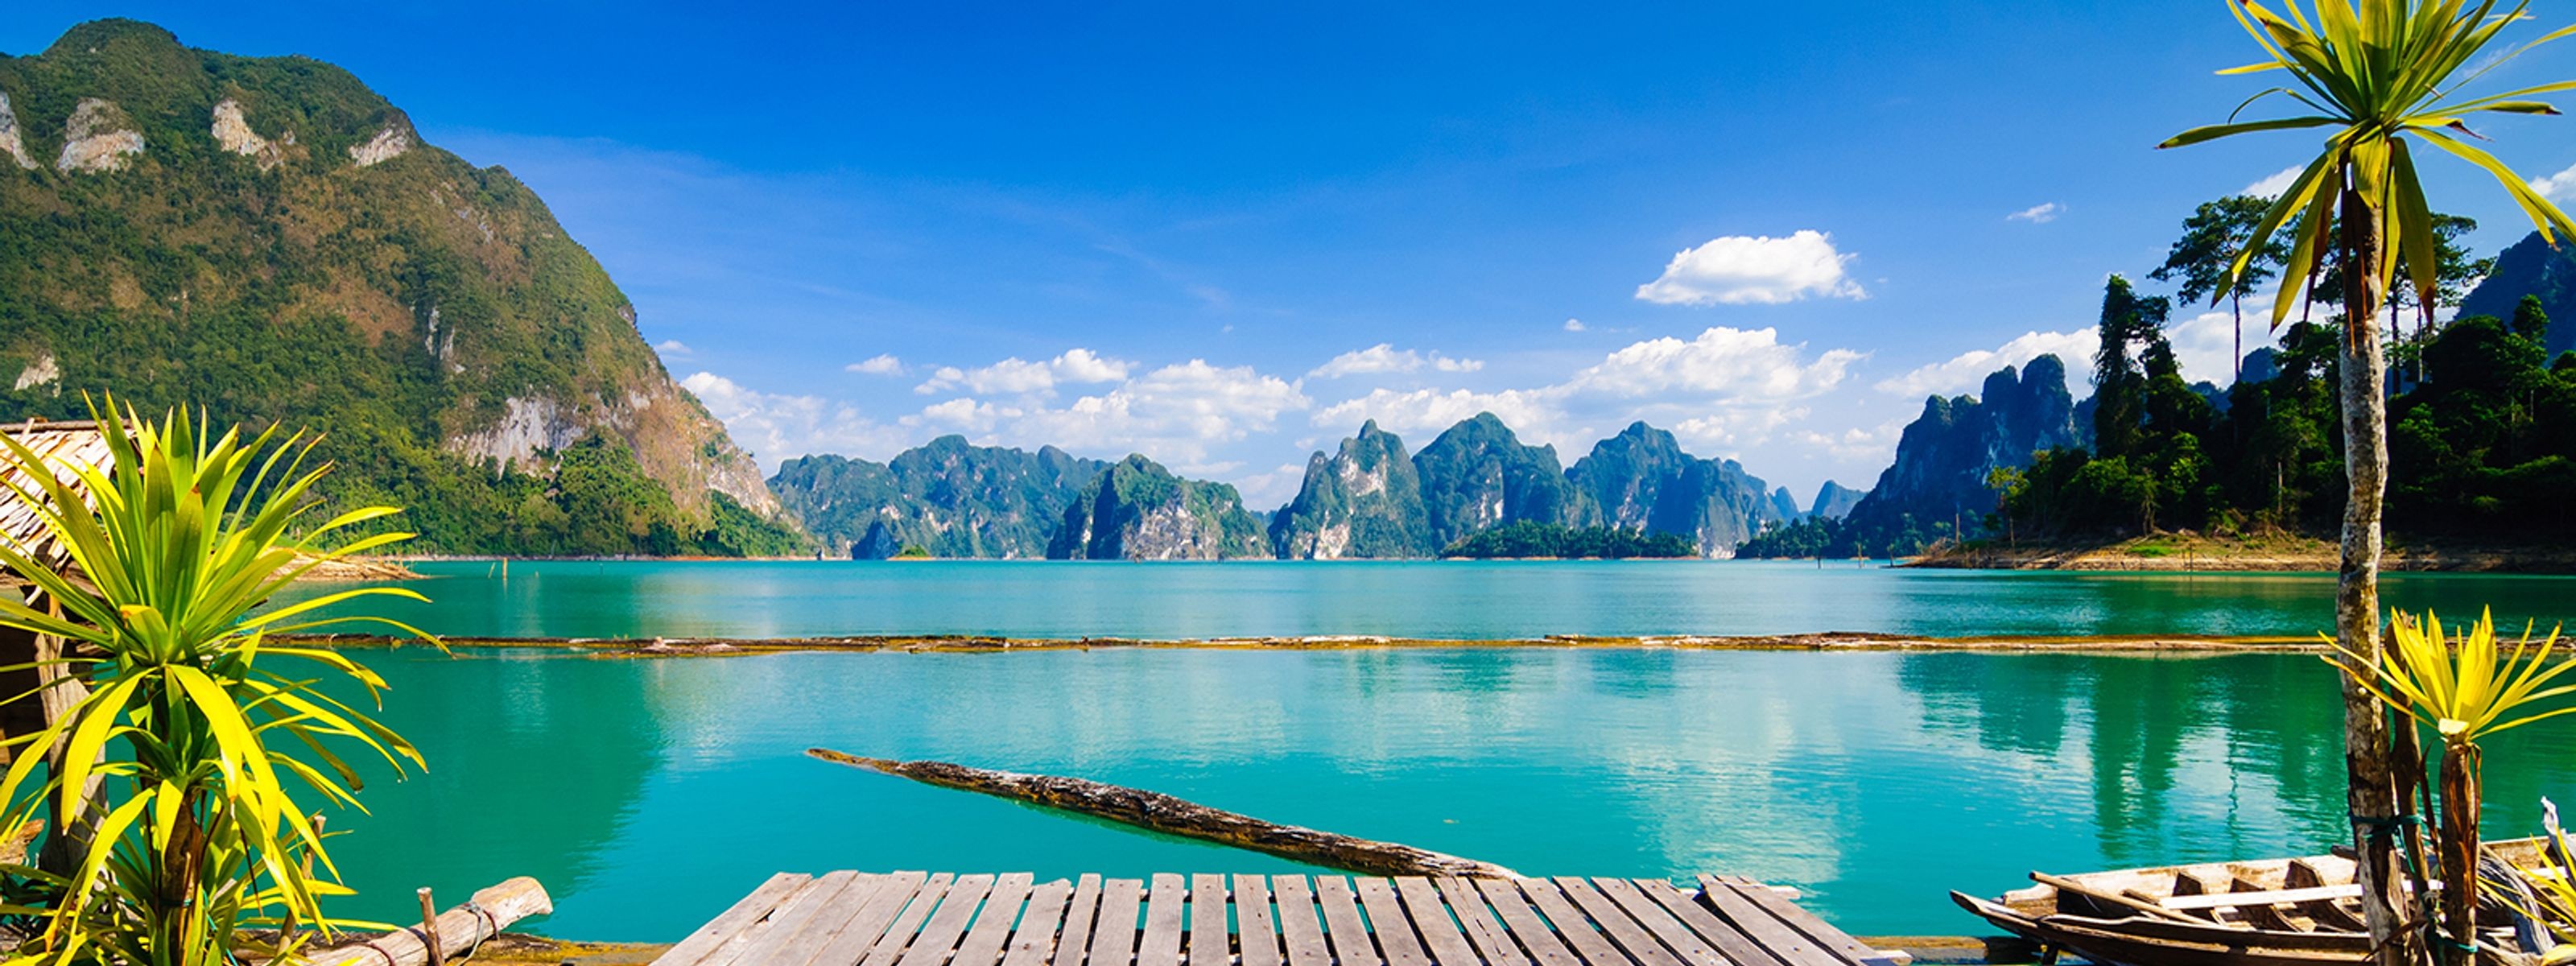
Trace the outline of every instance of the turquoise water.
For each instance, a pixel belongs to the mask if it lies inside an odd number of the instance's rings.
[[[809,653],[659,661],[418,647],[359,652],[395,685],[384,718],[422,745],[433,771],[366,789],[373,816],[335,816],[336,853],[362,893],[345,912],[400,919],[421,884],[450,901],[511,874],[537,875],[560,902],[540,931],[582,938],[672,940],[777,870],[929,868],[1070,874],[1289,870],[1279,859],[1153,835],[807,760],[804,747],[1069,774],[1155,789],[1267,818],[1420,845],[1547,875],[1740,873],[1809,889],[1811,905],[1859,934],[1956,933],[1983,929],[1945,902],[1948,887],[1989,894],[2022,883],[2024,873],[2320,851],[2341,836],[2339,719],[2330,670],[2311,656],[2146,657],[1895,653],[1742,653],[1637,649],[1090,650],[987,654]],[[1918,633],[2307,633],[2328,623],[2326,576],[1989,574],[1740,563],[1216,564],[519,563],[505,585],[482,564],[452,563],[414,585],[439,601],[404,614],[440,634],[576,636],[755,636],[921,632],[1165,637],[1365,633],[1441,638],[1854,630]],[[2507,735],[2489,752],[2489,823],[2500,834],[2529,832],[2541,793],[2576,802],[2576,727],[2561,720]],[[2389,582],[2393,602],[2466,615],[2483,600],[2511,619],[2558,616],[2576,602],[2576,579],[2400,575]]]
[[[2186,633],[2304,635],[2331,626],[2331,574],[2162,574],[1903,570],[1872,566],[1729,561],[1072,563],[1068,562],[521,562],[501,581],[494,563],[419,564],[431,578],[410,583],[437,603],[392,609],[436,633],[478,636],[791,636],[940,633],[1054,637],[1115,636],[1161,638],[1326,634],[1369,634],[1446,639],[1514,638],[1554,634],[1764,634],[1841,630],[1933,635]],[[2501,621],[2576,617],[2576,578],[2398,573],[2385,580],[2390,604],[2470,616],[2478,605],[2493,605]]]
[[[538,930],[580,938],[674,940],[777,870],[879,869],[1028,870],[1043,876],[1292,869],[1270,857],[1156,836],[810,760],[806,746],[1085,776],[1154,789],[1280,821],[1417,844],[1540,874],[1682,875],[1718,870],[1801,886],[1811,906],[1858,934],[1982,932],[1945,900],[1944,889],[2000,892],[2034,869],[2069,870],[2320,851],[2340,835],[2341,763],[2331,671],[2311,656],[2172,658],[1977,654],[1708,652],[1636,649],[1095,650],[989,654],[786,654],[714,659],[637,660],[415,649],[360,652],[394,683],[385,718],[420,743],[433,765],[427,776],[367,788],[373,817],[335,817],[336,854],[362,894],[348,912],[397,918],[410,914],[412,888],[429,884],[450,901],[509,875],[535,874],[557,895],[560,912]],[[2540,793],[2576,802],[2576,727],[2549,723],[2509,734],[2489,752],[2490,829],[2529,831]]]

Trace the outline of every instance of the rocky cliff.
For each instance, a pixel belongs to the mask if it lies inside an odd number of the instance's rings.
[[[1093,476],[1066,510],[1045,554],[1052,559],[1131,560],[1208,560],[1270,556],[1259,522],[1242,508],[1238,492],[1231,485],[1179,479],[1160,465],[1140,455],[1132,455]]]
[[[2567,247],[2552,249],[2535,231],[2497,255],[2494,270],[2461,301],[2458,316],[2487,315],[2510,321],[2523,295],[2537,295],[2552,320],[2563,320],[2551,326],[2544,341],[2545,353],[2552,358],[2562,352],[2576,350],[2576,255]]]
[[[1613,437],[1601,441],[1566,474],[1583,498],[1583,523],[1685,537],[1705,556],[1725,557],[1765,525],[1795,518],[1794,502],[1785,513],[1763,480],[1747,474],[1738,462],[1696,458],[1683,451],[1671,433],[1637,422]]]
[[[1817,495],[1806,511],[1806,515],[1827,519],[1842,519],[1866,495],[1864,491],[1853,490],[1829,480],[1822,484]]]
[[[597,537],[609,526],[685,534],[717,525],[725,503],[767,517],[778,507],[753,464],[695,399],[674,382],[636,330],[633,305],[529,189],[498,167],[479,168],[422,141],[404,113],[341,69],[303,57],[249,58],[186,48],[165,30],[130,20],[83,23],[37,56],[0,56],[0,314],[1,416],[79,417],[83,391],[111,390],[145,408],[202,404],[219,422],[282,423],[327,431],[326,452],[344,467],[335,494],[403,503],[427,550],[537,552]],[[550,496],[557,454],[590,436],[613,438],[612,461],[666,491],[674,518],[644,523],[580,519]]]
[[[1552,446],[1525,446],[1494,414],[1481,413],[1446,430],[1414,458],[1422,486],[1428,527],[1433,543],[1443,548],[1466,536],[1506,523],[1528,522],[1582,526],[1586,516],[1580,494],[1566,478]]]
[[[1893,465],[1882,473],[1874,489],[1854,504],[1844,521],[1873,549],[1908,532],[1926,534],[1959,520],[1972,529],[1995,505],[1997,494],[1986,483],[1988,472],[1999,467],[2026,468],[2038,450],[2082,444],[2064,365],[2055,355],[2041,355],[2018,372],[2010,366],[1988,376],[1979,395],[1927,399],[1923,413],[1903,430]]]
[[[884,559],[916,546],[935,557],[1025,559],[1042,558],[1065,510],[1107,463],[1076,457],[1051,446],[1035,451],[969,445],[963,436],[950,435],[902,453],[884,464],[824,454],[787,460],[768,483],[783,503],[829,551],[863,559]]]
[[[1401,440],[1372,421],[1365,423],[1357,436],[1343,441],[1334,456],[1318,452],[1310,457],[1301,488],[1295,499],[1273,516],[1268,530],[1273,553],[1283,559],[1387,558],[1429,557],[1441,549],[1433,540],[1419,476]]]

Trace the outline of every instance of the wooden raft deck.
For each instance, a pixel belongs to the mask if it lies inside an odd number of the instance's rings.
[[[1873,950],[1800,908],[1782,893],[1742,878],[1705,876],[1688,892],[1658,878],[1459,879],[1159,874],[1147,880],[1083,877],[1038,884],[1030,874],[840,873],[817,876],[781,873],[666,952],[653,966],[1902,966],[1907,956]]]

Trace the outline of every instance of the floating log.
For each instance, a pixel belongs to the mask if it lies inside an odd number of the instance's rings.
[[[433,959],[420,926],[384,934],[368,940],[312,951],[300,959],[305,966],[422,966],[431,962],[456,960],[522,918],[552,913],[551,899],[536,879],[522,876],[476,892],[468,902],[435,917],[435,933],[440,949]]]
[[[862,757],[822,748],[810,748],[807,754],[818,759],[937,785],[991,795],[1103,818],[1155,831],[1220,843],[1345,871],[1384,876],[1454,876],[1488,878],[1515,878],[1516,873],[1498,865],[1408,846],[1275,823],[1186,801],[1169,795],[1077,778],[996,771],[937,761],[902,761]]]

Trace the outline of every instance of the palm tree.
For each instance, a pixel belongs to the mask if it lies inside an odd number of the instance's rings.
[[[2247,242],[2271,204],[2266,198],[2242,193],[2203,203],[2185,221],[2183,235],[2174,242],[2164,263],[2148,274],[2158,281],[2182,280],[2176,295],[2183,302],[2194,302],[2206,296],[2229,303],[2235,322],[2234,375],[2241,380],[2243,356],[2241,298],[2255,293],[2289,255],[2286,244],[2277,238],[2265,242],[2239,272],[2234,270],[2236,254],[2247,249]]]
[[[2495,0],[2358,0],[2314,0],[2313,16],[2295,0],[2283,0],[2286,17],[2250,0],[2234,0],[2230,10],[2264,50],[2263,61],[2221,73],[2287,72],[2294,84],[2260,91],[2246,105],[2277,93],[2313,112],[2194,128],[2159,145],[2176,148],[2240,134],[2300,129],[2333,129],[2318,153],[2271,206],[2232,261],[2231,276],[2242,276],[2276,231],[2295,222],[2292,252],[2283,267],[2272,322],[2280,326],[2329,252],[2340,265],[2369,269],[2344,272],[2340,392],[2349,494],[2343,527],[2336,621],[2338,646],[2365,667],[2382,653],[2377,589],[2387,454],[2383,354],[2375,314],[2401,267],[2421,311],[2429,312],[2438,296],[2436,229],[2411,157],[2416,141],[2480,166],[2494,176],[2548,240],[2576,225],[2494,156],[2468,142],[2467,117],[2485,113],[2558,114],[2537,95],[2576,89],[2576,82],[2559,82],[2484,96],[2464,97],[2461,88],[2525,51],[2576,32],[2565,27],[2469,68],[2507,26],[2524,18],[2527,0],[2499,13]],[[2399,910],[2396,834],[2403,810],[2386,712],[2362,679],[2348,672],[2343,677],[2349,806],[2360,863],[2363,909],[2379,963],[2395,966],[2409,959],[2405,914]]]

